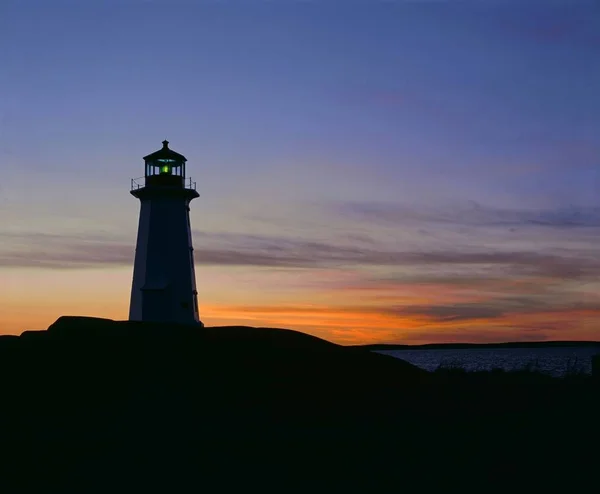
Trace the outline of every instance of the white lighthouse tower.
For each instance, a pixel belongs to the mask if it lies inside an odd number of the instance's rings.
[[[141,202],[130,305],[129,320],[203,325],[199,318],[189,208],[190,201],[200,196],[195,189],[197,184],[186,178],[186,157],[168,148],[169,143],[165,140],[161,149],[143,158],[145,162],[145,177],[131,180],[131,194]]]

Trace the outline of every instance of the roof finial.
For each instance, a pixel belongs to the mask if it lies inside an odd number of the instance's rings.
[[[165,139],[166,140],[162,141],[163,147],[163,149],[167,149],[168,147],[169,141]]]

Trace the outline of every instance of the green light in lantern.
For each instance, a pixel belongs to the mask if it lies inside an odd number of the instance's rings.
[[[166,166],[162,166],[161,171],[162,173],[167,174],[169,173],[169,166],[165,165]]]

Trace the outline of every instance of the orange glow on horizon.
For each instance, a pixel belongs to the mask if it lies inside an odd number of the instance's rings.
[[[508,280],[489,280],[482,283],[488,291],[460,285],[394,283],[390,290],[390,283],[352,286],[323,289],[311,289],[306,293],[290,290],[274,291],[268,274],[266,288],[247,293],[244,285],[230,284],[231,275],[206,269],[203,274],[208,278],[200,288],[200,304],[201,318],[207,326],[241,325],[285,328],[308,333],[340,344],[393,343],[413,344],[461,341],[478,342],[532,340],[594,340],[600,316],[600,307],[528,311],[519,308],[491,317],[478,317],[477,313],[454,317],[426,312],[429,306],[459,307],[466,304],[475,307],[493,306],[495,293],[527,294],[533,283]],[[0,334],[18,334],[28,329],[45,329],[62,315],[82,315],[124,320],[128,315],[131,269],[122,268],[70,271],[4,270],[1,277],[9,283],[0,286]],[[266,283],[259,273],[253,280]],[[326,273],[327,278],[333,278],[332,273]]]

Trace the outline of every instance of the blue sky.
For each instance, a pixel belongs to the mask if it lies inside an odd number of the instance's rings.
[[[518,327],[534,324],[511,318],[515,308],[505,300],[515,289],[510,283],[489,294],[502,311],[490,311],[490,298],[476,303],[504,321],[478,319],[465,330],[435,316],[457,306],[456,272],[486,286],[504,272],[507,281],[522,277],[552,286],[552,294],[531,285],[522,302],[538,309],[535,338],[546,338],[554,316],[542,317],[559,300],[588,304],[571,317],[560,337],[588,337],[594,326],[595,238],[600,221],[598,183],[600,159],[600,8],[597,2],[571,1],[422,2],[358,1],[161,1],[45,2],[4,0],[0,10],[0,166],[4,177],[0,184],[0,271],[10,282],[3,295],[13,309],[5,331],[18,331],[53,318],[47,311],[33,319],[23,315],[24,269],[43,298],[42,285],[60,276],[62,287],[52,304],[67,306],[83,277],[91,281],[87,300],[107,299],[106,305],[77,305],[76,310],[125,318],[138,206],[128,193],[129,179],[144,173],[141,157],[159,148],[163,138],[189,159],[188,171],[197,181],[201,197],[192,207],[199,266],[197,271],[208,322],[244,322],[286,325],[341,341],[471,340],[521,338]],[[371,303],[387,318],[383,324],[346,292],[351,284],[388,283],[390,277],[403,285],[384,288]],[[432,271],[437,280],[429,301],[398,299],[401,290],[431,282]],[[582,266],[589,279],[546,269],[542,281],[536,277],[549,264]],[[325,315],[309,322],[293,319],[306,304]],[[392,306],[420,317],[389,319]],[[262,297],[246,297],[242,286],[260,286]],[[442,250],[452,258],[413,257]],[[274,252],[283,252],[287,260],[265,261]],[[113,285],[114,299],[95,285]],[[271,317],[284,305],[288,319]],[[342,312],[354,318],[349,330]],[[480,255],[497,256],[485,264]],[[382,255],[396,260],[381,264]],[[294,270],[281,271],[281,262]]]

